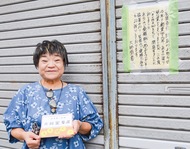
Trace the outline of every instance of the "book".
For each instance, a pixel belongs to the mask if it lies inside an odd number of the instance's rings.
[[[39,135],[41,138],[56,137],[60,135],[61,134],[66,134],[70,135],[74,134],[74,132],[72,124],[73,119],[72,118],[72,114],[56,114],[52,115],[43,115],[42,118],[42,122],[40,131]]]

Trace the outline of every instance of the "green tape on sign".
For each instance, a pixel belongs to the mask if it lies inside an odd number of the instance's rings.
[[[123,52],[123,57],[124,71],[129,72],[130,72],[130,60],[129,45],[129,31],[127,25],[129,23],[128,21],[129,19],[128,18],[129,16],[128,11],[129,13],[128,8],[127,6],[123,6],[122,9],[122,40],[123,38],[122,42]]]
[[[169,3],[169,25],[170,41],[170,61],[169,66],[170,72],[178,72],[178,65],[179,67],[178,60],[178,0],[170,0]]]

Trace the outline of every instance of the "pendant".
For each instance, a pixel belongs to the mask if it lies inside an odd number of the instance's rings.
[[[56,108],[57,107],[56,102],[54,99],[51,99],[49,102],[50,107],[52,108]]]
[[[51,89],[46,92],[46,96],[49,98],[52,98],[53,96],[53,90]]]
[[[56,108],[51,108],[51,112],[54,113],[56,112]]]
[[[52,98],[49,102],[50,108],[51,108],[51,112],[54,113],[56,112],[57,104],[56,106],[56,101],[53,99]]]

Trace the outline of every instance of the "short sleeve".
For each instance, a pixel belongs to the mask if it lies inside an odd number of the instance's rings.
[[[3,116],[4,120],[4,123],[6,127],[6,129],[8,133],[8,139],[10,143],[15,143],[19,141],[20,140],[18,140],[11,135],[11,130],[14,128],[23,128],[22,121],[22,120],[24,116],[23,112],[24,110],[24,104],[25,106],[24,99],[24,94],[22,90],[19,90],[13,97],[10,103]]]
[[[81,88],[80,87],[79,96],[79,101],[80,109],[79,109],[81,121],[90,123],[92,127],[91,131],[89,135],[81,135],[82,139],[86,141],[87,141],[94,138],[98,135],[101,130],[103,126],[103,122],[96,108],[93,104],[92,102],[87,95],[85,91]]]

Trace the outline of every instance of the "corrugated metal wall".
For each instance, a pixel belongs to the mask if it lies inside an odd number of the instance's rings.
[[[32,53],[37,43],[45,39],[57,39],[64,43],[68,50],[70,63],[69,67],[66,70],[63,80],[80,85],[85,89],[98,109],[99,113],[104,117],[105,127],[106,133],[101,132],[98,137],[87,144],[88,149],[117,149],[117,145],[121,149],[175,149],[175,147],[183,147],[186,149],[190,149],[190,97],[189,99],[190,91],[190,28],[190,2],[187,0],[179,0],[179,68],[180,70],[178,74],[151,73],[142,73],[138,74],[132,73],[125,73],[123,69],[122,59],[122,31],[121,8],[125,0],[70,0],[58,0],[54,1],[50,0],[1,0],[0,3],[0,149],[20,148],[21,144],[14,144],[12,145],[8,143],[2,116],[3,113],[17,89],[29,82],[33,82],[40,79],[38,74],[32,63]],[[143,2],[151,0],[137,0]]]
[[[190,99],[190,50],[190,12],[190,2],[187,0],[179,0],[179,73],[177,74],[156,73],[125,73],[123,68],[122,59],[122,37],[121,8],[124,1],[120,0],[116,0],[117,44],[117,50],[118,54],[117,58],[118,62],[118,92],[119,136],[119,145],[121,149],[131,148],[140,149],[173,149],[176,147],[183,147],[186,149],[190,148]],[[149,0],[139,0],[139,2],[145,2]]]
[[[67,49],[70,63],[64,74],[63,79],[67,82],[78,84],[82,86],[87,92],[98,109],[99,112],[102,116],[102,64],[101,47],[100,2],[99,0],[94,1],[84,0],[74,0],[70,1],[66,0],[55,0],[57,1],[47,0],[32,1],[26,0],[1,0],[0,3],[0,148],[4,149],[12,147],[13,149],[21,148],[21,144],[9,144],[7,140],[7,134],[4,127],[2,115],[10,101],[16,90],[26,83],[33,82],[40,79],[32,61],[32,54],[35,48],[35,45],[45,39],[49,40],[56,39],[64,43]],[[103,132],[98,137],[87,144],[87,148],[103,148],[104,145]]]

